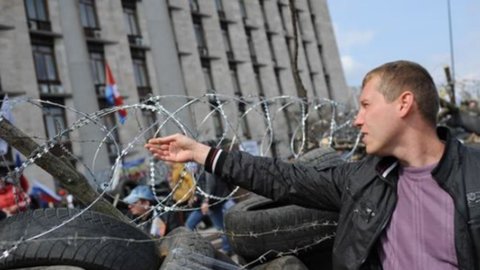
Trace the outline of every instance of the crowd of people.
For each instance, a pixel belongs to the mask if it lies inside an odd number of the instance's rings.
[[[12,179],[5,177],[0,177],[0,220],[26,210],[51,207],[63,207],[74,208],[74,198],[66,189],[60,188],[56,192],[41,184],[36,183],[32,186],[24,175],[20,175],[17,182]]]
[[[173,229],[179,226],[184,226],[195,232],[201,222],[209,224],[212,223],[215,228],[220,231],[224,231],[224,215],[227,210],[235,204],[233,200],[228,197],[232,191],[230,186],[219,180],[213,175],[203,170],[197,171],[195,166],[187,166],[182,163],[168,163],[170,171],[162,183],[168,183],[168,189],[146,185],[137,185],[123,200],[128,206],[129,214],[133,216],[135,221],[139,227],[154,237],[160,237],[164,236]],[[220,250],[228,255],[232,255],[233,253],[225,234],[222,234],[222,246]],[[173,207],[187,209],[187,211],[175,211]],[[188,182],[188,185],[182,186],[182,181]],[[193,178],[195,182],[190,182]]]
[[[19,180],[19,185],[15,185],[12,181],[8,181],[4,178],[0,178],[0,219],[2,219],[15,214],[20,211],[28,209],[31,203],[31,199],[25,190],[28,190],[28,182],[25,177],[21,176]]]

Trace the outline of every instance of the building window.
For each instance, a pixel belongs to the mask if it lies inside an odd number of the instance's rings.
[[[217,11],[222,12],[220,11],[224,11],[224,9],[223,5],[222,0],[215,0],[215,3]]]
[[[276,70],[274,71],[277,85],[277,87],[279,91],[279,95],[283,95],[284,94],[281,81],[281,76],[280,72],[282,72],[278,69],[274,69]]]
[[[227,53],[227,54],[232,52],[232,49],[230,39],[229,37],[228,26],[224,23],[221,24],[221,29],[224,46]]]
[[[243,134],[245,138],[251,138],[251,133],[249,125],[247,119],[248,118],[244,115],[246,111],[246,105],[243,101],[243,96],[240,87],[240,83],[239,83],[237,71],[235,66],[230,66],[230,73],[234,91],[235,96],[241,100],[238,103],[238,116],[240,119],[240,123]]]
[[[289,113],[287,109],[286,108],[282,110],[283,112],[284,117],[286,121],[287,128],[289,137],[291,137],[291,133],[292,135],[293,133],[292,121],[290,121]],[[277,87],[279,91],[279,95],[284,95],[284,92],[282,87],[281,78],[281,70],[277,69],[275,69],[275,74],[277,85]],[[282,106],[285,106],[286,103],[285,100],[282,100],[281,102]]]
[[[25,5],[27,13],[27,15],[29,20],[42,21],[48,21],[48,15],[47,8],[45,0],[25,0]]]
[[[326,86],[328,94],[329,95],[328,98],[333,100],[332,89],[330,75],[326,73],[325,74],[324,76],[325,80]]]
[[[56,106],[52,106],[45,104],[42,109],[45,123],[46,131],[47,135],[49,139],[53,139],[54,137],[67,129],[65,111],[62,107]],[[68,133],[64,133],[60,139],[63,141],[68,140]]]
[[[217,96],[213,96],[209,98],[210,109],[214,112],[213,113],[212,118],[213,116],[213,121],[216,137],[221,137],[223,133],[223,128],[222,117],[221,113],[217,108],[221,105],[219,101]],[[215,92],[212,88],[206,91],[211,94],[215,94]]]
[[[189,0],[189,2],[190,8],[192,12],[199,12],[199,5],[198,0]]]
[[[254,72],[255,80],[256,82],[259,95],[263,97],[264,95],[264,93],[260,76],[260,71],[258,67],[254,67]]]
[[[33,55],[37,77],[37,81],[56,82],[58,81],[56,66],[53,48],[53,45],[39,44],[32,44]]]
[[[64,132],[67,128],[67,123],[66,118],[65,109],[59,106],[55,106],[44,104],[42,108],[43,118],[45,124],[46,134],[49,139],[56,138],[56,145],[50,150],[53,155],[60,156],[65,155],[65,149],[71,153],[72,149],[71,143],[68,132]],[[50,100],[53,102],[59,104],[64,104],[63,100]],[[61,134],[63,135],[59,137],[55,137]]]
[[[132,50],[132,58],[134,70],[135,79],[137,87],[148,87],[150,86],[148,76],[146,61],[144,52],[140,50]]]
[[[282,25],[282,28],[286,34],[287,29],[284,18],[284,9],[283,5],[279,2],[278,4],[278,8],[280,20]]]
[[[239,2],[240,8],[240,12],[243,19],[246,19],[247,17],[247,13],[245,4],[244,0],[240,0]]]
[[[303,12],[299,10],[296,10],[295,12],[295,16],[296,17],[292,18],[296,20],[296,24],[298,28],[299,32],[298,34],[302,36],[304,36],[305,35],[304,30],[302,26],[302,22],[301,17]]]
[[[152,94],[150,86],[148,72],[145,54],[144,50],[131,50],[135,80],[139,96],[141,99],[146,98]]]
[[[319,97],[318,93],[317,92],[316,81],[316,77],[315,73],[310,72],[312,73],[310,73],[310,77],[312,84],[312,91],[314,95],[314,97]]]
[[[121,147],[120,138],[117,126],[116,113],[110,113],[102,117],[103,122],[105,126],[110,133],[110,136],[106,139],[105,144],[111,165],[112,163],[113,165],[116,159],[119,154],[120,153],[116,151],[122,151]],[[105,99],[99,99],[99,108],[104,109],[110,107],[107,103]]]
[[[94,0],[79,0],[80,14],[81,21],[82,25],[85,28],[89,28],[98,29],[101,27],[99,27],[96,13],[95,4]]]
[[[292,43],[294,42],[293,38],[287,36],[286,38],[285,36],[285,40],[287,48],[288,53],[290,58],[288,59],[293,59],[294,55],[293,57],[293,51],[294,45]]]
[[[249,52],[251,57],[254,63],[257,59],[256,58],[255,48],[254,46],[252,37],[251,32],[249,29],[246,29],[246,34],[248,46]]]
[[[193,19],[193,21],[195,36],[198,48],[206,48],[206,44],[204,32],[201,19],[200,17],[195,16]]]
[[[144,109],[146,110],[142,110],[142,114],[146,127],[149,128],[145,135],[148,137],[146,138],[153,138],[158,128],[157,118],[156,117],[156,113],[152,111],[148,110]]]
[[[230,69],[230,73],[233,86],[234,93],[236,96],[240,96],[242,95],[240,85],[238,78],[238,73],[237,75],[236,67],[235,66],[231,66]]]
[[[202,70],[204,77],[207,91],[213,89],[214,89],[213,81],[210,66],[210,64],[208,60],[202,60],[201,65],[202,63]]]
[[[218,98],[214,97],[210,97],[209,99],[210,109],[214,112],[213,115],[213,122],[215,130],[216,135],[219,137],[222,135],[223,131],[223,126],[221,113],[217,110],[216,109],[219,105],[219,103]],[[211,94],[215,94],[214,86],[211,71],[210,62],[207,60],[202,60],[201,63],[202,67],[202,71],[204,76],[206,88],[206,92]]]
[[[136,5],[135,2],[130,2],[122,1],[123,7],[123,9],[124,21],[127,33],[130,36],[139,36],[141,35],[138,24]]]
[[[275,52],[273,43],[272,38],[273,38],[272,34],[267,34],[267,38],[269,47],[271,54],[272,60],[275,66],[276,65],[277,65],[276,55]]]
[[[267,18],[266,11],[265,7],[264,2],[263,0],[259,0],[261,1],[259,2],[262,14],[262,18],[264,22],[265,29],[269,29],[268,21]]]
[[[53,43],[49,40],[34,40],[32,46],[32,50],[34,63],[35,67],[36,75],[40,93],[44,94],[53,93],[63,93],[63,87],[61,87],[60,82],[58,76],[55,58],[54,53]]]
[[[105,84],[105,63],[103,47],[101,46],[94,46],[91,45],[88,47],[89,51],[89,55],[92,74],[94,80],[94,84],[97,86],[101,85],[104,86]]]

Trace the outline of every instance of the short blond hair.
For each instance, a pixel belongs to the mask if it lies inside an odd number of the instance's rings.
[[[389,62],[375,68],[367,73],[364,78],[362,84],[362,90],[372,78],[376,77],[380,78],[380,81],[378,91],[383,94],[386,100],[390,102],[394,100],[407,90],[409,90],[414,94],[415,100],[421,114],[428,123],[435,127],[437,124],[437,116],[439,109],[439,98],[437,89],[431,76],[425,68],[414,62],[401,60],[399,61]]]

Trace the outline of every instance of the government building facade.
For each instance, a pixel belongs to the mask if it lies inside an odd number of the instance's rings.
[[[326,0],[295,0],[295,7],[291,9],[287,0],[1,0],[0,8],[0,99],[7,95],[10,100],[22,96],[63,105],[65,107],[44,103],[40,106],[13,106],[14,124],[41,144],[69,127],[82,116],[77,112],[91,113],[110,107],[105,98],[105,64],[110,67],[120,94],[125,104],[139,103],[153,96],[174,96],[197,97],[210,93],[240,98],[250,96],[271,97],[287,95],[298,96],[292,69],[291,59],[296,37],[298,41],[298,72],[309,97],[325,98],[347,104],[351,95],[345,81]],[[109,128],[118,127],[113,133],[117,144],[107,140],[102,148],[98,146],[106,134],[97,126],[80,128],[61,136],[62,146],[52,149],[53,153],[68,151],[79,157],[78,161],[97,171],[110,171],[118,155],[118,146],[125,147],[138,130],[133,113],[129,112],[128,119],[124,125],[119,125],[116,113],[102,119],[102,124]],[[264,123],[254,117],[247,117],[242,125],[241,140],[260,140],[263,133],[256,130]],[[189,126],[198,126],[211,108],[207,105],[184,111],[178,116]],[[278,133],[271,155],[276,155],[289,147],[288,137],[293,132],[286,113],[284,131]],[[221,136],[221,122],[214,119],[203,124],[202,138],[211,139]],[[52,177],[32,165],[25,172],[39,181],[48,184]],[[127,161],[146,155],[139,143],[123,158]],[[10,150],[1,163],[2,176],[14,160],[14,150]],[[172,110],[181,107],[186,101],[178,98],[163,106]],[[147,123],[153,123],[157,116],[149,111],[140,112]],[[76,161],[77,168],[88,175],[87,170]],[[292,20],[295,16],[298,30],[294,32]]]

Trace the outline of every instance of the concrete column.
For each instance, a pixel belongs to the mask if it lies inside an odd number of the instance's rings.
[[[324,62],[322,63],[325,67],[326,73],[330,76],[331,94],[330,98],[336,101],[346,104],[351,100],[351,94],[348,89],[344,75],[343,68],[341,64],[339,51],[337,46],[332,24],[326,0],[316,1],[310,1],[311,7],[312,8],[311,13],[316,14],[317,21],[314,26],[314,31],[317,31],[317,35],[320,40],[317,41],[323,45],[323,58]]]
[[[156,76],[159,87],[161,87],[156,94],[167,95],[188,95],[183,80],[182,73],[175,42],[175,38],[169,14],[169,10],[167,1],[149,0],[144,0],[143,4],[145,8],[144,12],[146,19],[147,30],[150,38],[151,52],[155,69]],[[193,132],[194,130],[193,121],[190,109],[183,109],[176,117]],[[188,101],[185,99],[173,99],[169,98],[167,104],[161,104],[166,108],[172,112],[184,105]],[[168,134],[181,131],[173,125],[168,125],[162,134]]]
[[[72,90],[73,98],[73,102],[76,109],[86,113],[91,113],[99,110],[98,102],[90,66],[87,45],[84,38],[83,29],[80,22],[80,18],[77,1],[58,1],[60,20],[65,47],[66,59]],[[99,141],[107,134],[101,130],[99,125],[90,124],[79,129],[79,136],[81,140],[90,140]],[[94,174],[111,168],[106,148],[103,146],[97,155],[94,166]],[[90,169],[99,144],[93,143],[83,143],[81,149],[83,161]],[[95,185],[91,176],[85,173],[85,176]],[[102,181],[106,179],[98,179]]]

